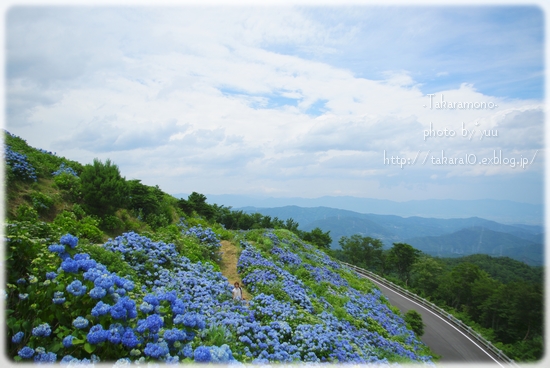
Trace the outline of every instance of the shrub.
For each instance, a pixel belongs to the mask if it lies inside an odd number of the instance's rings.
[[[124,178],[121,177],[118,167],[107,159],[104,165],[99,159],[94,159],[93,164],[85,166],[81,176],[82,196],[89,213],[100,215],[109,215],[114,213],[118,208],[122,207],[127,199],[127,186]]]
[[[30,195],[31,200],[33,205],[33,207],[37,212],[42,213],[43,213],[49,210],[53,204],[54,203],[53,199],[49,196],[41,192],[35,191],[33,191]]]
[[[21,221],[27,221],[34,222],[38,220],[38,212],[33,208],[25,204],[19,205],[16,211],[16,220]]]
[[[411,309],[412,310],[408,310],[405,314],[405,321],[415,333],[418,337],[422,336],[424,333],[424,325],[423,323],[421,314],[415,310]]]

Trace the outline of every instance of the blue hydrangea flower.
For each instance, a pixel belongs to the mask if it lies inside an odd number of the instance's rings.
[[[170,365],[178,365],[179,363],[179,357],[177,356],[170,356],[166,358],[165,363],[165,364]]]
[[[64,298],[64,293],[59,291],[55,291],[57,292],[54,292],[54,297],[52,300],[54,304],[63,304],[66,300],[65,296]]]
[[[133,348],[139,344],[139,342],[132,329],[131,328],[127,328],[122,337],[122,343],[125,347],[132,348]]]
[[[109,332],[108,330],[104,330],[102,326],[100,325],[94,325],[90,330],[88,334],[87,335],[87,341],[91,344],[97,344],[103,342],[107,340],[109,336]]]
[[[72,335],[69,335],[65,337],[62,342],[64,347],[67,348],[72,347],[73,345],[73,339],[76,338]]]
[[[65,234],[67,235],[62,236],[60,240],[60,243],[64,245],[68,245],[71,249],[73,249],[77,246],[78,242],[78,238],[77,237],[70,234]]]
[[[76,296],[80,296],[85,294],[87,289],[87,287],[83,285],[81,281],[79,280],[74,280],[73,282],[66,287],[66,290],[72,294]]]
[[[147,344],[144,350],[145,355],[149,356],[156,359],[163,357],[170,353],[167,345],[164,341],[160,343],[147,343]]]
[[[90,290],[89,294],[91,298],[96,299],[100,299],[104,297],[107,293],[107,292],[104,288],[100,287],[94,287],[94,288]]]
[[[128,297],[122,297],[117,301],[115,305],[110,308],[110,312],[112,317],[116,319],[131,319],[137,317],[137,311],[136,306],[134,301]],[[118,294],[113,294],[116,295]]]
[[[64,252],[65,252],[65,246],[60,244],[53,244],[48,247],[48,250],[51,252],[60,254]]]
[[[187,336],[186,332],[176,328],[172,328],[174,329],[164,331],[164,336],[163,336],[166,341],[170,343],[173,343],[177,341],[184,341],[187,337]]]
[[[126,367],[131,365],[132,363],[132,361],[128,358],[119,358],[115,363],[114,367]]]
[[[181,350],[180,352],[184,357],[189,358],[193,357],[193,350],[191,346],[191,344],[186,344]]]
[[[146,331],[147,329],[152,333],[154,334],[159,332],[160,328],[164,325],[164,321],[163,320],[159,315],[155,314],[149,316],[144,320],[139,320],[138,322],[138,326],[136,329],[137,332],[142,333]]]
[[[112,344],[116,344],[120,343],[122,339],[121,335],[125,332],[123,327],[119,324],[114,324],[112,325],[111,325],[108,331],[108,341],[112,343]]]
[[[41,337],[45,337],[50,336],[51,332],[51,328],[49,324],[47,323],[43,323],[38,326],[34,328],[33,327],[32,334],[34,336]]]
[[[51,280],[55,279],[57,276],[57,274],[56,273],[52,271],[53,272],[47,272],[46,275],[46,279]]]
[[[64,269],[62,270],[68,273],[77,273],[79,269],[79,264],[74,260],[70,258],[65,258],[61,264],[61,268]]]
[[[24,347],[18,351],[18,355],[22,358],[24,359],[28,359],[32,357],[34,354],[34,349],[31,348],[27,346]]]
[[[92,309],[91,314],[92,316],[97,317],[107,314],[110,310],[111,306],[110,305],[103,302],[104,301],[99,301]]]
[[[196,362],[203,363],[207,363],[211,361],[211,353],[209,348],[205,346],[200,346],[195,349],[194,354],[194,359]]]
[[[53,176],[57,176],[62,174],[64,173],[68,174],[72,176],[78,177],[78,175],[76,171],[72,168],[64,163],[61,163],[61,164],[58,170],[54,171],[52,174]],[[41,150],[42,152],[51,154],[51,152],[49,152]]]
[[[35,363],[42,364],[48,364],[55,363],[57,359],[57,354],[56,354],[52,352],[47,353],[46,352],[42,353],[39,353],[34,356],[34,359]]]
[[[88,326],[89,322],[86,318],[79,316],[73,321],[73,325],[75,328],[82,329],[86,328]]]
[[[140,306],[140,311],[146,314],[148,314],[154,311],[154,306],[144,301]]]
[[[24,300],[28,299],[28,295],[29,297],[28,293],[21,293],[19,294],[19,298],[20,300]]]
[[[24,332],[20,331],[19,330],[12,338],[12,342],[16,344],[19,344],[22,340],[24,336]]]

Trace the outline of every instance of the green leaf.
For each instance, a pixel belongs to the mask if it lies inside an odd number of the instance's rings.
[[[91,353],[95,351],[96,347],[95,345],[91,345],[90,343],[85,343],[84,348],[85,351],[89,353]]]
[[[53,344],[49,349],[51,351],[55,353],[56,353],[61,349],[62,345],[62,344],[58,342],[58,343]]]

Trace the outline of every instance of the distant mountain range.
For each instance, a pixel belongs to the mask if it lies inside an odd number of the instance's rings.
[[[333,240],[332,247],[339,248],[338,240],[343,236],[358,234],[382,240],[387,248],[395,242],[405,242],[430,255],[444,257],[454,257],[475,254],[486,254],[494,256],[507,256],[534,266],[543,264],[544,255],[543,251],[544,233],[543,226],[529,225],[508,225],[477,217],[448,219],[413,217],[407,218],[391,215],[364,214],[325,207],[306,208],[295,206],[264,208],[248,207],[237,209],[249,213],[259,213],[284,220],[291,217],[300,224],[300,229],[310,231],[317,227],[329,232]]]
[[[437,236],[419,237],[406,240],[407,243],[420,250],[428,254],[441,257],[454,257],[475,254],[486,254],[496,257],[506,256],[523,262],[530,265],[541,265],[544,257],[542,243],[538,243],[517,237],[511,234],[507,233],[493,231],[483,227],[464,228],[454,233]]]
[[[343,196],[327,196],[316,198],[301,198],[297,197],[281,198],[238,195],[206,195],[208,202],[235,208],[250,207],[266,208],[290,206],[292,205],[309,208],[314,207],[326,207],[351,211],[366,214],[393,215],[405,217],[415,216],[433,218],[461,218],[478,217],[499,222],[505,224],[518,224],[543,225],[544,204],[532,204],[501,200],[484,199],[480,200],[415,200],[399,202],[389,200]],[[187,198],[188,194],[172,194],[179,198]]]
[[[292,218],[299,223],[301,230],[310,231],[317,227],[329,232],[333,240],[332,247],[339,248],[338,240],[343,236],[358,234],[382,240],[386,247],[391,247],[394,242],[405,242],[430,255],[444,257],[456,257],[479,253],[494,256],[506,256],[533,265],[542,265],[544,261],[544,247],[543,206],[531,204],[497,200],[421,200],[404,202],[352,197],[324,197],[312,199],[302,198],[273,198],[227,195],[206,195],[207,201],[249,213],[257,212],[273,218],[277,217],[282,220]],[[188,194],[175,194],[176,197],[187,198]]]

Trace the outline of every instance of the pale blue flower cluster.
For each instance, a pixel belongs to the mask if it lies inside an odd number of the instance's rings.
[[[62,175],[60,174],[66,173],[73,176],[78,177],[78,175],[76,171],[72,168],[68,166],[65,163],[61,163],[59,169],[53,172],[52,175],[55,176]]]
[[[51,328],[49,324],[47,323],[43,323],[38,326],[34,328],[33,327],[32,334],[33,336],[44,337],[50,336],[51,332]]]
[[[201,224],[197,226],[193,226],[184,232],[185,235],[194,236],[202,243],[213,245],[217,247],[221,246],[219,238],[216,233],[209,228],[203,229]]]
[[[266,286],[269,287],[275,283],[280,283],[282,289],[288,296],[293,301],[300,305],[308,311],[312,312],[313,308],[311,301],[305,286],[302,281],[292,274],[284,269],[278,266],[273,262],[266,259],[247,242],[241,242],[241,245],[245,248],[241,254],[237,266],[239,272],[246,275],[243,279],[243,283],[254,292],[261,292]],[[254,271],[252,278],[247,276]],[[266,276],[261,274],[266,272]]]
[[[11,170],[15,175],[24,180],[28,180],[37,181],[36,171],[32,165],[27,161],[27,156],[23,154],[14,151],[7,145],[5,145],[5,159],[7,163],[11,168]]]

